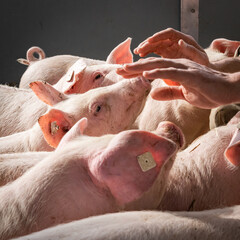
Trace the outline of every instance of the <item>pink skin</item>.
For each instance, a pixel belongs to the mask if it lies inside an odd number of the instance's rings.
[[[53,151],[52,147],[56,147],[65,133],[81,118],[86,117],[89,119],[89,125],[85,133],[92,136],[98,136],[110,133],[117,133],[124,130],[132,128],[135,121],[142,109],[150,89],[150,83],[145,79],[140,77],[129,80],[126,79],[110,86],[93,89],[83,94],[64,95],[49,85],[42,82],[35,82],[31,84],[32,89],[40,99],[54,108],[50,108],[48,112],[39,118],[39,121],[29,130],[5,137],[0,139],[0,153],[6,153],[28,151]]]
[[[49,228],[33,234],[16,239],[19,240],[26,240],[59,239],[64,240],[73,239],[77,236],[77,240],[100,240],[104,239],[139,240],[161,240],[159,239],[169,240],[176,239],[176,235],[180,239],[188,240],[193,239],[197,240],[208,239],[211,235],[211,239],[220,240],[239,240],[240,236],[239,224],[240,212],[240,206],[233,206],[233,207],[202,211],[187,212],[151,211],[136,211],[106,214],[64,224]]]
[[[83,93],[91,89],[103,86],[107,86],[117,82],[124,79],[124,78],[116,74],[115,70],[120,67],[120,64],[127,63],[133,63],[133,57],[130,48],[131,43],[131,39],[129,38],[123,42],[113,49],[107,58],[106,62],[100,63],[96,65],[91,66],[86,64],[87,63],[80,58],[76,63],[71,66],[66,75],[61,78],[55,86],[55,88],[67,94],[79,93]]]
[[[25,74],[29,74],[30,81],[39,79],[48,82],[52,75],[58,74],[58,70],[61,71],[65,69],[65,64],[69,59],[73,59],[76,63],[72,63],[66,69],[68,71],[54,87],[60,91],[54,91],[53,87],[51,90],[45,91],[45,97],[42,96],[42,101],[46,103],[52,98],[50,105],[55,105],[54,101],[58,101],[59,97],[56,95],[63,97],[63,93],[69,94],[72,93],[83,93],[93,88],[101,87],[110,85],[124,79],[115,73],[115,69],[119,67],[119,64],[132,62],[132,54],[130,49],[131,39],[129,38],[113,49],[107,58],[106,62],[88,59],[78,58],[71,56],[57,56],[50,58],[39,57],[39,60],[29,60],[30,66]],[[30,129],[37,121],[39,117],[47,111],[47,105],[46,105],[38,100],[32,91],[26,89],[16,88],[5,86],[0,86],[0,100],[2,104],[0,105],[1,115],[0,122],[5,126],[0,128],[0,136],[5,136]],[[28,55],[31,55],[38,50],[35,46],[31,50]],[[30,83],[29,86],[33,89],[35,85]],[[28,56],[28,60],[32,57]]]
[[[240,193],[239,189],[240,177],[240,156],[239,152],[240,146],[240,140],[239,130],[234,122],[239,121],[239,117],[237,115],[227,126],[219,127],[210,131],[197,139],[187,148],[183,151],[178,153],[170,173],[166,189],[165,194],[159,207],[160,210],[183,211],[191,210],[192,211],[219,208],[229,206],[240,205]]]
[[[27,60],[23,59],[19,59],[18,61],[23,64],[29,65],[28,69],[26,70],[21,79],[20,84],[20,88],[28,88],[30,83],[33,81],[43,81],[47,82],[52,85],[56,84],[57,82],[61,80],[61,83],[57,84],[57,89],[59,90],[66,91],[68,93],[84,92],[95,87],[104,86],[111,84],[117,81],[118,79],[117,75],[115,74],[114,78],[110,79],[107,75],[112,69],[105,66],[105,64],[118,64],[129,63],[133,61],[133,57],[130,48],[131,40],[132,39],[128,38],[113,49],[110,53],[105,61],[96,60],[74,56],[68,55],[62,55],[46,58],[44,53],[43,50],[37,47],[30,48],[27,53]],[[67,76],[68,74],[72,74],[72,72],[68,72],[73,65],[75,65],[73,74],[72,79]],[[33,55],[34,51],[39,54],[39,58],[37,60]],[[95,67],[84,70],[83,65],[86,67],[95,66]],[[81,62],[80,67],[77,63],[78,59]],[[101,65],[98,69],[97,65]],[[97,81],[94,81],[95,76]],[[99,77],[98,75],[102,75]]]
[[[172,123],[159,124],[158,132],[158,136],[152,133],[135,130],[123,132],[117,135],[108,135],[98,138],[83,136],[65,143],[63,147],[59,148],[50,156],[43,160],[19,178],[12,183],[4,187],[0,188],[0,207],[2,215],[1,222],[1,238],[5,239],[23,235],[49,227],[57,224],[71,221],[95,215],[118,211],[125,208],[126,205],[136,200],[140,201],[144,192],[149,191],[156,180],[159,187],[163,189],[167,176],[172,164],[172,158],[181,144],[182,134]],[[137,157],[146,151],[150,151],[153,155],[156,163],[156,167],[146,172],[142,172],[137,160]],[[166,134],[170,136],[168,130],[171,127],[174,140],[179,139],[176,143],[170,139],[166,138]],[[150,202],[148,206],[143,205],[139,205],[139,209],[151,209],[155,207]],[[89,140],[95,146],[89,145]],[[117,147],[116,141],[121,144]],[[111,174],[115,172],[115,177]],[[155,196],[149,196],[150,199]],[[70,130],[68,134],[72,134]]]

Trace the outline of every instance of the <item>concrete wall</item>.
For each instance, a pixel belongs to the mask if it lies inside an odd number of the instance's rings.
[[[0,74],[0,83],[18,83],[26,67],[16,62],[16,58],[24,57],[28,48],[32,46],[40,46],[46,52],[47,56],[51,56],[61,54],[69,54],[82,56],[97,59],[105,59],[109,53],[115,46],[128,37],[133,37],[132,49],[138,45],[142,40],[156,32],[164,29],[170,27],[180,30],[180,0],[87,0],[7,0],[1,1],[0,8],[1,53],[0,62],[1,69]],[[207,46],[212,39],[219,37],[240,40],[240,21],[238,12],[240,4],[240,0],[200,0],[199,41],[202,46]]]

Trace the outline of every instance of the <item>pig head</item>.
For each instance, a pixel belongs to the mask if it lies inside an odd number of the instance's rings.
[[[84,120],[80,120],[74,126],[64,137],[61,143],[54,153],[43,160],[11,184],[4,187],[0,188],[0,197],[1,195],[0,207],[2,215],[0,227],[1,238],[7,238],[19,236],[35,231],[43,229],[54,225],[108,212],[115,212],[121,210],[127,204],[141,198],[144,193],[151,189],[157,178],[160,179],[159,183],[163,189],[169,171],[171,167],[174,156],[180,145],[183,138],[181,132],[176,126],[171,123],[160,124],[156,134],[148,132],[136,130],[131,130],[120,133],[116,135],[107,135],[100,137],[77,136],[85,130],[87,125]],[[150,209],[157,207],[150,204],[146,207]],[[169,135],[169,129],[171,129],[171,134]],[[146,208],[145,204],[141,208]]]
[[[84,117],[88,117],[88,126],[85,131],[86,135],[97,136],[110,133],[117,133],[123,130],[130,129],[141,111],[144,105],[147,96],[150,90],[150,83],[144,78],[139,77],[130,80],[126,79],[110,86],[93,89],[83,94],[78,94],[66,95],[59,92],[49,85],[42,82],[35,82],[31,84],[31,88],[40,99],[49,105],[54,106],[54,108],[50,109],[46,114],[39,118],[39,124],[46,140],[51,147],[56,147],[64,134],[80,119]]]

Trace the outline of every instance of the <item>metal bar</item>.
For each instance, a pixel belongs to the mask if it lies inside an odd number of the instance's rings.
[[[191,35],[197,41],[198,41],[199,33],[199,0],[181,0],[181,31],[184,33]]]

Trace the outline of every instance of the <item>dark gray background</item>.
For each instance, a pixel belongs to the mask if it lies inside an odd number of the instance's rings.
[[[24,57],[29,47],[34,46],[39,46],[44,49],[47,56],[63,54],[70,54],[85,57],[104,60],[113,48],[128,37],[133,37],[132,50],[142,41],[149,36],[156,32],[164,29],[170,27],[180,30],[180,0],[125,0],[121,1],[111,0],[6,0],[1,2],[0,14],[1,22],[0,28],[1,32],[0,83],[18,83],[26,67],[16,62],[16,58]],[[240,4],[240,0],[199,0],[199,42],[201,46],[206,47],[214,39],[220,37],[236,40],[240,40],[240,19],[239,14]]]

